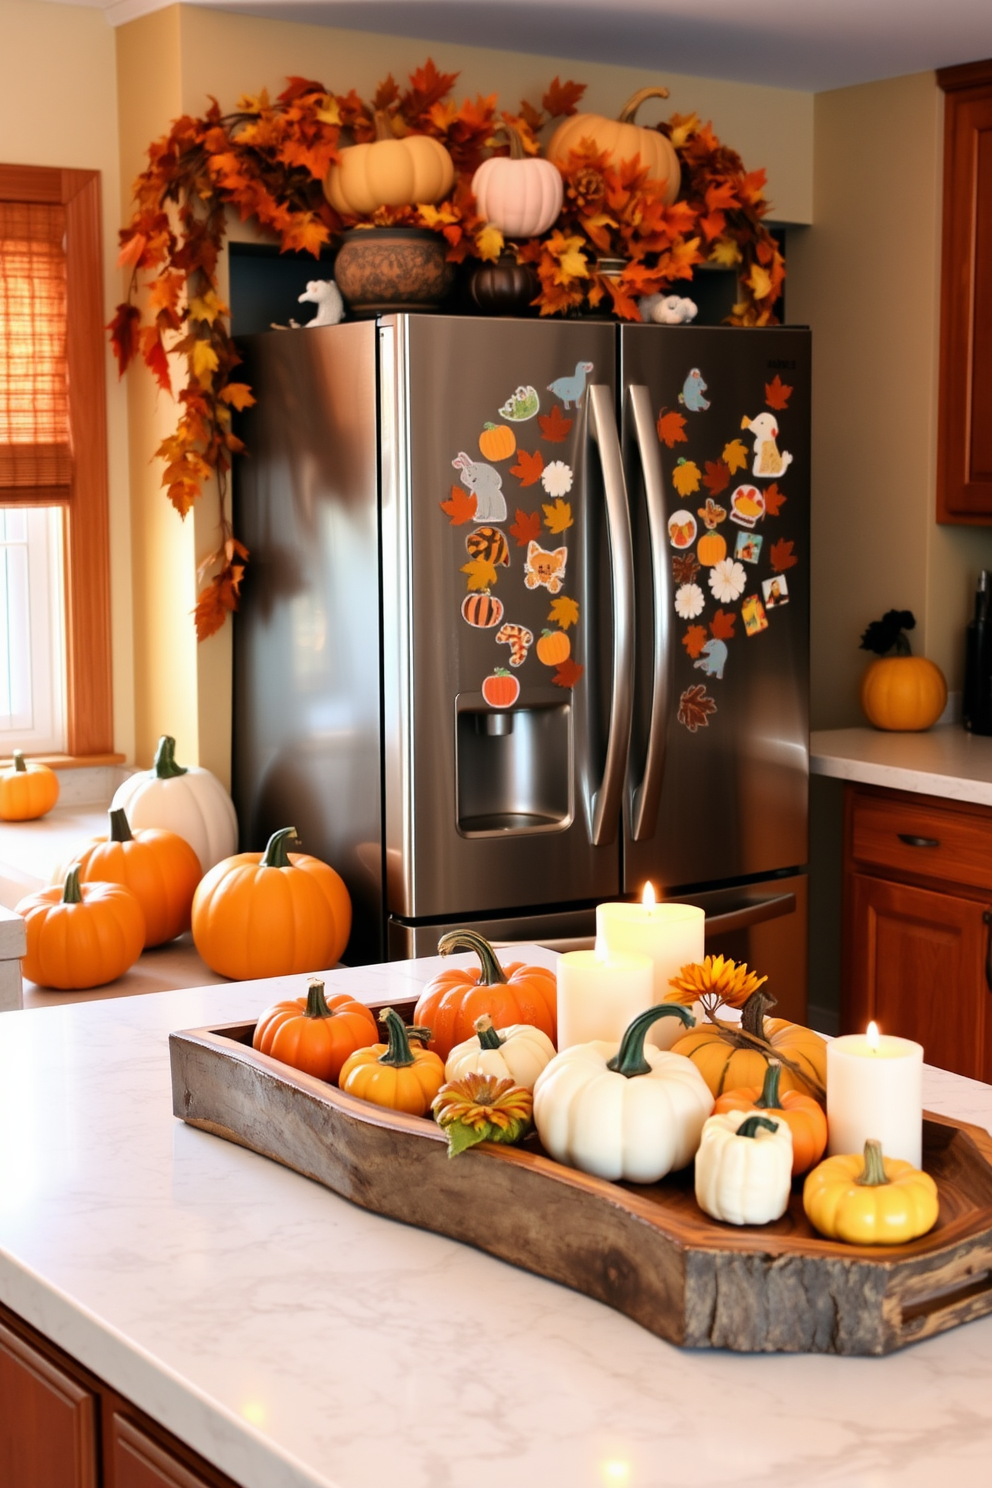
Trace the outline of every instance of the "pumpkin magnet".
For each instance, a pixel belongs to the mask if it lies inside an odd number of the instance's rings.
[[[567,635],[561,630],[544,629],[537,643],[537,657],[546,666],[557,667],[570,656],[571,644]]]
[[[748,636],[755,635],[768,628],[768,624],[763,603],[757,594],[750,596],[743,601],[741,611],[745,632]]]
[[[538,414],[540,406],[539,395],[532,385],[521,385],[516,390],[499,409],[500,416],[513,422],[522,422],[530,419]]]
[[[508,544],[505,534],[499,529],[491,526],[484,526],[477,529],[467,536],[465,540],[466,550],[472,559],[481,559],[493,565],[509,566],[510,558]]]
[[[525,584],[528,589],[534,589],[539,586],[547,588],[550,593],[557,594],[562,588],[565,575],[567,559],[567,548],[563,546],[552,551],[544,550],[534,541],[529,541],[525,565]]]
[[[698,368],[692,368],[685,379],[682,391],[679,395],[679,402],[692,412],[700,412],[709,409],[712,403],[704,397],[708,388]]]
[[[780,429],[772,413],[763,412],[753,419],[742,417],[741,428],[749,431],[755,442],[752,475],[763,480],[782,477],[792,462],[793,456],[787,451],[780,451],[777,444]]]
[[[759,562],[763,539],[761,535],[740,531],[737,536],[734,559],[743,563],[755,564]]]
[[[789,600],[787,581],[783,575],[776,575],[762,582],[762,593],[766,609],[782,606],[788,604]]]
[[[671,545],[678,549],[685,549],[691,547],[696,538],[698,528],[696,520],[688,510],[680,509],[670,515],[668,522],[668,531]]]
[[[495,668],[493,673],[485,678],[482,684],[483,699],[493,708],[508,708],[514,705],[519,697],[520,689],[519,681],[503,668]]]
[[[502,602],[487,591],[468,594],[461,604],[461,613],[464,620],[470,625],[476,628],[490,628],[499,624],[503,617],[504,609]]]
[[[522,625],[511,623],[502,626],[495,637],[497,644],[507,644],[510,648],[510,664],[511,668],[517,668],[523,664],[534,639],[532,632]]]
[[[512,430],[505,426],[487,422],[478,440],[480,450],[486,460],[499,461],[510,458],[516,450],[516,437]]]

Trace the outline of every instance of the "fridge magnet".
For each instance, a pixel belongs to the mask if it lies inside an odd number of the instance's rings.
[[[573,425],[573,420],[562,415],[560,408],[556,404],[549,415],[540,415],[538,421],[544,439],[550,443],[560,443],[566,439]]]
[[[545,524],[552,534],[558,535],[567,530],[573,523],[571,505],[559,498],[552,503],[543,505]]]
[[[703,476],[703,484],[713,498],[717,496],[729,486],[731,472],[725,462],[721,460],[705,462],[705,472]]]
[[[735,524],[748,530],[753,529],[758,520],[763,517],[765,510],[764,496],[758,488],[750,485],[743,485],[737,487],[732,495],[730,503],[731,509],[730,519]]]
[[[536,652],[539,660],[546,666],[557,667],[571,655],[571,643],[568,636],[562,631],[556,631],[545,628],[537,642]]]
[[[484,526],[477,529],[466,537],[465,541],[467,552],[471,558],[483,558],[494,565],[509,566],[510,560],[509,549],[506,536],[498,527]]]
[[[564,595],[553,600],[547,619],[550,624],[558,626],[561,630],[566,630],[577,623],[579,618],[579,604],[573,599]]]
[[[574,688],[584,671],[584,667],[576,662],[573,657],[567,657],[557,668],[552,680],[552,684],[568,689]]]
[[[721,609],[717,610],[710,624],[710,633],[715,639],[726,640],[733,639],[735,632],[736,612]]]
[[[516,450],[516,437],[513,431],[505,425],[497,425],[491,422],[486,422],[478,441],[480,450],[486,460],[498,462],[510,458]]]
[[[538,393],[533,386],[519,386],[516,390],[498,411],[501,417],[514,422],[523,422],[532,418],[538,413],[540,405]]]
[[[672,473],[672,483],[679,495],[685,498],[692,496],[699,488],[701,476],[698,467],[694,461],[689,461],[680,456]]]
[[[728,647],[722,639],[712,638],[703,647],[699,658],[694,663],[694,668],[703,670],[706,676],[722,681],[724,669],[728,654]]]
[[[789,601],[788,586],[784,575],[777,575],[762,582],[762,592],[765,608],[769,609],[786,605]]]
[[[543,457],[539,451],[530,454],[522,449],[518,449],[518,463],[510,468],[510,473],[518,479],[522,487],[526,487],[536,484],[542,475],[544,467]]]
[[[765,401],[767,406],[776,411],[782,411],[786,408],[793,389],[791,385],[783,384],[777,372],[771,382],[765,385]]]
[[[496,643],[508,645],[510,649],[510,664],[511,668],[517,668],[523,664],[534,639],[532,632],[524,626],[513,623],[509,623],[502,626],[495,636]]]
[[[697,510],[697,515],[701,517],[706,528],[711,531],[725,521],[728,514],[726,508],[719,505],[709,496],[704,507]]]
[[[705,684],[701,683],[682,692],[677,713],[678,722],[694,734],[700,727],[708,727],[708,720],[717,710],[717,704],[706,692]]]
[[[447,501],[441,501],[439,505],[449,518],[450,525],[455,526],[462,525],[475,519],[477,503],[475,496],[467,493],[458,486],[452,486],[450,496]]]
[[[497,580],[496,570],[492,563],[486,558],[474,558],[461,567],[461,571],[469,576],[467,586],[470,591],[479,591],[490,590],[495,587]]]
[[[542,485],[547,494],[553,498],[564,497],[572,489],[573,477],[571,467],[562,461],[556,460],[551,462],[544,468],[541,478]]]
[[[484,679],[481,690],[485,701],[493,708],[511,708],[517,701],[520,691],[519,681],[505,668],[497,668]]]
[[[741,563],[758,564],[763,542],[763,536],[741,530],[737,535],[735,551],[735,558]]]
[[[759,633],[768,627],[768,622],[763,604],[759,596],[755,594],[745,599],[741,607],[741,613],[746,635],[751,636]]]
[[[673,580],[676,585],[691,583],[700,570],[700,565],[695,554],[690,552],[683,554],[677,554],[672,556],[672,574]]]
[[[689,510],[681,509],[669,515],[668,528],[671,545],[676,548],[683,549],[691,547],[697,535],[697,523]]]
[[[742,595],[747,583],[746,571],[741,564],[728,557],[711,567],[708,576],[709,587],[716,600],[722,604],[735,602]]]
[[[749,431],[755,442],[752,473],[755,477],[768,479],[782,476],[791,464],[793,457],[788,451],[779,451],[777,443],[779,432],[777,423],[772,414],[763,412],[753,419],[742,418],[741,428]]]
[[[515,520],[509,530],[518,547],[526,547],[530,541],[540,537],[542,529],[540,512],[536,511],[528,514],[521,509],[516,509]]]
[[[499,624],[504,614],[503,603],[496,597],[485,591],[468,594],[461,604],[461,615],[469,625],[478,628],[490,628]]]
[[[579,360],[572,375],[556,379],[548,388],[563,404],[566,410],[573,406],[578,408],[585,390],[587,375],[593,371],[593,362]]]
[[[778,516],[788,497],[778,489],[777,483],[773,483],[764,490],[765,514],[772,517]]]
[[[772,571],[779,574],[798,564],[798,559],[793,550],[794,544],[793,540],[780,539],[771,546],[770,553]]]
[[[697,551],[699,562],[705,567],[710,567],[723,560],[727,554],[727,545],[723,536],[718,531],[708,531],[700,537]]]
[[[703,610],[705,603],[705,597],[701,588],[696,583],[688,583],[680,586],[676,592],[674,602],[676,613],[683,619],[695,619]]]
[[[553,551],[544,550],[536,542],[531,541],[528,546],[525,564],[525,583],[528,590],[541,586],[546,587],[551,594],[558,594],[563,586],[567,559],[567,548],[563,546]]]
[[[709,638],[708,632],[704,626],[695,624],[689,626],[682,640],[682,644],[690,658],[695,661],[700,655]]]
[[[678,401],[692,412],[704,411],[710,408],[711,404],[704,396],[708,388],[698,368],[692,368],[686,378]]]
[[[676,411],[671,411],[661,408],[656,426],[659,439],[668,449],[672,449],[676,443],[689,442],[685,433],[686,420],[684,416]]]
[[[476,504],[474,516],[480,521],[505,521],[507,513],[506,503],[502,491],[502,476],[492,465],[473,461],[465,452],[460,452],[452,462],[452,466],[459,471],[462,485],[475,497]]]
[[[722,456],[722,460],[733,475],[739,470],[746,469],[748,462],[748,453],[745,445],[737,438],[725,445]]]

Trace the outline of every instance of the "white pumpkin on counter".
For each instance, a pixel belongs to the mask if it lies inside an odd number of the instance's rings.
[[[645,1045],[645,1034],[656,1020],[667,1015],[679,1016],[687,1027],[695,1023],[689,1011],[675,1004],[661,1004],[649,1008],[631,1021],[620,1044],[602,1041],[574,1045],[555,1056],[538,1078],[534,1092],[534,1122],[545,1150],[556,1160],[607,1180],[653,1183],[691,1161],[697,1149],[704,1122],[713,1109],[714,1097],[691,1059]]]
[[[504,1079],[508,1078],[525,1089],[532,1090],[538,1077],[555,1055],[555,1046],[543,1030],[528,1024],[514,1024],[497,1031],[489,1015],[481,1015],[475,1022],[476,1035],[451,1049],[445,1067],[445,1080],[450,1083],[473,1073]]]
[[[787,1122],[769,1112],[735,1110],[712,1115],[704,1124],[695,1165],[695,1195],[700,1208],[714,1219],[737,1225],[762,1225],[781,1218],[787,1208],[791,1189],[793,1157],[792,1135]]]
[[[196,766],[182,767],[175,761],[175,739],[170,736],[161,736],[152,769],[132,776],[119,787],[112,800],[112,809],[124,809],[132,828],[160,828],[169,830],[184,838],[197,854],[203,875],[222,860],[238,852],[238,821],[231,797],[219,780],[210,771]]]

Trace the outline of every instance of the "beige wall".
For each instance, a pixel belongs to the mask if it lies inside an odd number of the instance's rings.
[[[114,267],[120,202],[114,36],[101,12],[75,5],[38,4],[31,0],[0,0],[0,162],[100,170],[102,178],[103,226],[105,256],[104,307],[108,322],[120,294],[120,277]],[[107,368],[114,713],[115,748],[131,758],[134,746],[133,656],[131,634],[130,514],[128,492],[126,401],[108,345]]]

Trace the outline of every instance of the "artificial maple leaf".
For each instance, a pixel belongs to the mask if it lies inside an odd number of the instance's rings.
[[[703,483],[712,496],[716,497],[729,485],[730,477],[730,469],[722,459],[714,462],[709,461],[705,462],[705,473],[703,477]]]
[[[552,118],[573,115],[586,90],[586,85],[568,81],[561,83],[557,74],[542,98],[543,107]]]
[[[793,553],[794,544],[792,540],[781,539],[772,545],[770,552],[771,565],[774,573],[782,573],[798,563],[798,558]]]
[[[584,667],[576,662],[573,657],[569,657],[559,664],[552,679],[553,685],[570,689],[574,687],[584,672]]]
[[[504,238],[502,232],[493,223],[489,223],[476,235],[475,242],[479,257],[485,261],[497,261],[504,246]]]
[[[120,376],[126,371],[129,364],[138,351],[139,341],[140,312],[137,307],[129,303],[123,303],[118,306],[111,322],[107,328],[110,332],[112,346],[117,360]]]
[[[700,571],[700,565],[694,553],[690,552],[683,554],[675,554],[672,558],[672,570],[674,583],[679,586],[690,583]]]
[[[160,388],[164,391],[171,393],[172,389],[168,360],[158,327],[158,325],[142,328],[140,333],[141,353],[146,364],[152,372]]]
[[[786,408],[793,389],[791,385],[783,384],[777,372],[771,383],[765,385],[765,403],[773,410],[780,411]]]
[[[559,596],[553,600],[548,617],[549,623],[557,626],[562,630],[567,630],[574,624],[578,624],[579,614],[579,607],[576,601],[567,596]]]
[[[518,463],[510,468],[510,473],[517,477],[523,487],[531,486],[539,480],[543,472],[544,466],[543,456],[539,450],[530,455],[522,449],[518,448]]]
[[[516,520],[509,530],[511,534],[515,539],[518,547],[526,547],[532,541],[536,541],[541,535],[542,530],[540,513],[536,511],[529,514],[518,508],[515,514]]]
[[[550,414],[538,416],[538,421],[541,428],[543,438],[547,441],[553,443],[563,442],[567,437],[573,425],[573,420],[564,418],[559,406],[555,403]]]
[[[439,503],[440,507],[449,517],[451,525],[455,526],[462,525],[474,519],[477,506],[477,497],[473,494],[468,494],[461,486],[452,485],[450,499]]]
[[[198,339],[194,341],[190,356],[190,361],[193,374],[203,388],[208,388],[212,385],[213,375],[219,365],[219,358],[216,351],[209,341]]]
[[[544,504],[545,524],[550,532],[557,535],[565,531],[573,525],[571,504],[558,497],[552,504]]]
[[[722,459],[732,474],[741,469],[747,468],[748,460],[748,452],[746,447],[739,439],[735,439],[724,447]]]
[[[728,640],[734,637],[735,631],[736,613],[718,609],[710,623],[710,632],[715,639]]]
[[[777,483],[773,483],[764,491],[765,511],[766,516],[778,516],[788,497],[778,489]]]
[[[694,461],[688,461],[681,457],[672,472],[672,483],[679,494],[684,498],[693,494],[698,490],[700,483],[700,472]]]
[[[219,397],[226,403],[240,411],[255,404],[256,400],[248,384],[235,382],[226,385],[219,393]]]
[[[708,717],[717,711],[717,705],[714,699],[706,695],[705,684],[699,684],[684,690],[680,697],[677,716],[679,722],[685,726],[691,733],[695,733],[700,727],[708,727]]]
[[[691,625],[683,637],[682,642],[690,658],[694,660],[698,658],[709,638],[705,626]]]
[[[661,410],[657,423],[657,431],[659,439],[670,449],[678,442],[688,442],[685,431],[686,418],[678,412]]]
[[[490,590],[495,587],[497,580],[496,570],[492,562],[484,558],[471,559],[460,570],[468,575],[467,587],[471,591]]]

